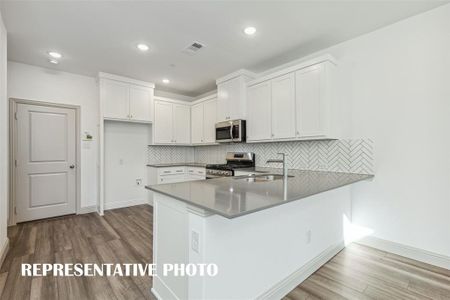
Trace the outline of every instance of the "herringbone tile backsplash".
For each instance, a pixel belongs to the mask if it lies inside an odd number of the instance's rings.
[[[209,146],[184,147],[172,146],[148,146],[148,163],[181,162],[218,163],[225,163],[226,152],[254,152],[256,157],[256,166],[265,166],[268,159],[279,157],[278,152],[282,152],[288,154],[288,158],[289,168],[308,170],[324,170],[328,171],[370,174],[374,174],[374,165],[373,142],[371,139],[353,139],[347,140],[305,141],[264,143],[246,144],[229,144]],[[270,165],[274,167],[280,167],[282,166]]]

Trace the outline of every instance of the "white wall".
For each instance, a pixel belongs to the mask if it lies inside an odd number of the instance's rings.
[[[7,82],[7,33],[0,14],[0,259],[1,259],[7,242],[8,198],[9,193],[8,190],[9,186],[8,173],[8,120],[8,110],[6,90]]]
[[[450,257],[450,33],[450,4],[436,9],[313,54],[330,53],[338,59],[342,89],[352,108],[352,123],[353,137],[373,137],[376,164],[374,181],[356,185],[353,189],[353,222],[372,229],[376,237],[445,255]]]
[[[147,181],[147,169],[146,165],[147,157],[147,147],[149,143],[151,131],[151,125],[143,124],[121,122],[107,121],[105,125],[105,209],[109,209],[145,203],[148,203],[148,192],[145,188]],[[142,179],[142,185],[137,187],[136,183],[136,179]]]
[[[39,67],[13,62],[8,62],[8,98],[16,98],[66,104],[77,105],[81,107],[81,133],[88,132],[92,134],[94,139],[92,142],[83,142],[81,149],[81,207],[95,206],[97,202],[97,183],[98,143],[98,86],[94,78],[63,72],[55,71]]]

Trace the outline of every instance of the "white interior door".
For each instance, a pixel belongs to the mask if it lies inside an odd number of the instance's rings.
[[[15,201],[17,214],[17,222],[26,221],[76,213],[76,115],[75,109],[22,104],[17,105],[16,155]]]

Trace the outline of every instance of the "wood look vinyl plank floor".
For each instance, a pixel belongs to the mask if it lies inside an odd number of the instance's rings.
[[[96,213],[81,215],[68,216],[19,224],[8,229],[8,235],[10,239],[10,249],[0,270],[0,300],[101,299],[155,299],[150,293],[151,277],[21,277],[20,272],[20,263],[152,263],[153,210],[150,206],[143,205],[126,208],[106,211],[104,216],[100,217]],[[338,254],[305,281],[285,296],[282,300],[349,299],[450,299],[450,271],[406,258],[357,244],[352,244]]]

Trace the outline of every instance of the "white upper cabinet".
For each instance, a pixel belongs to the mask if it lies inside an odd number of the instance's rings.
[[[152,107],[152,103],[153,91],[149,88],[137,86],[130,86],[129,89],[130,113],[130,118],[133,120],[149,122],[152,121],[152,114],[153,116]]]
[[[190,128],[191,118],[190,106],[186,105],[182,105],[174,104],[173,108],[174,132],[173,134],[174,138],[174,143],[181,144],[191,144],[190,137],[191,132]]]
[[[247,141],[253,141],[268,140],[272,138],[271,121],[272,115],[271,98],[271,85],[269,80],[249,87],[247,98],[248,102],[247,121]]]
[[[231,115],[232,117],[231,110],[231,96],[229,91],[230,89],[231,83],[227,82],[224,83],[218,86],[217,112],[216,116],[218,116],[216,118],[218,122],[227,120],[231,120]]]
[[[153,114],[152,110],[153,106],[153,100],[154,86],[152,83],[148,83],[115,75],[103,73],[100,73],[100,100],[104,119],[148,123],[153,121]]]
[[[203,107],[204,114],[203,127],[203,143],[215,143],[215,125],[217,122],[216,114],[217,108],[217,97],[212,99],[204,102]]]
[[[202,102],[191,107],[191,139],[192,143],[197,144],[202,143],[203,141],[204,116],[204,106]]]
[[[272,111],[272,117],[271,121],[272,125],[272,138],[277,139],[290,139],[295,137],[295,119],[296,115],[295,106],[295,77],[293,73],[291,73],[284,76],[281,76],[271,80],[271,89]]]
[[[189,105],[174,103],[169,101],[155,100],[155,119],[153,129],[154,144],[191,144],[191,109]]]
[[[296,77],[296,113],[297,117],[296,132],[299,137],[315,137],[326,136],[326,122],[328,121],[326,117],[328,106],[324,92],[326,87],[325,78],[325,70],[323,65],[316,65],[297,71],[295,75]]]
[[[103,115],[105,118],[120,119],[129,119],[129,105],[128,94],[129,92],[127,83],[125,83],[109,80],[104,80],[102,83],[102,97],[104,100],[104,111]]]
[[[191,107],[191,140],[193,144],[210,144],[215,143],[215,128],[216,120],[217,102],[217,98],[213,98],[209,97],[206,101],[199,100],[200,102],[196,104]]]
[[[157,143],[167,144],[174,143],[173,132],[173,104],[168,102],[159,101],[155,101],[155,121],[153,126],[154,128],[154,142]]]
[[[348,121],[342,114],[341,104],[334,90],[335,80],[334,74],[336,67],[334,60],[328,55],[317,59],[284,69],[252,81],[248,83],[247,110],[247,134],[249,142],[287,140],[333,139],[342,137]]]
[[[246,70],[241,70],[226,76],[220,79],[216,80],[218,92],[217,107],[217,122],[238,119],[246,119],[246,83],[256,75]]]

